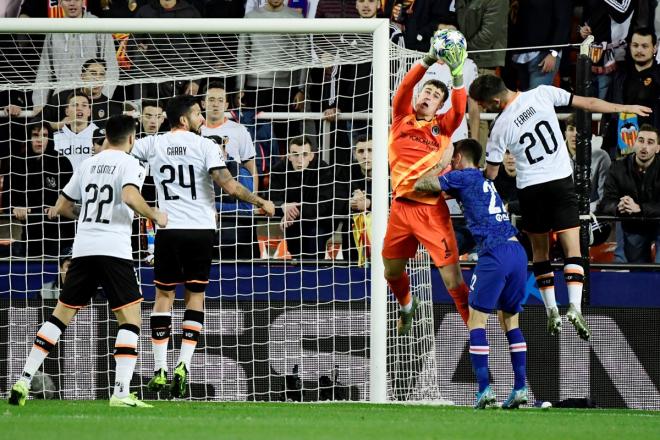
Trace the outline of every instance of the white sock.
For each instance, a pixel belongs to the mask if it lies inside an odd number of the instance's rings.
[[[569,299],[569,303],[575,307],[577,311],[581,313],[581,307],[583,286],[584,274],[584,270],[582,266],[577,264],[566,264],[564,267],[564,273],[566,280]]]
[[[546,313],[548,317],[549,317],[553,309],[557,308],[554,285],[554,272],[544,273],[545,274],[536,275],[536,282],[542,297],[544,304],[546,308]]]
[[[168,344],[171,330],[171,312],[153,312],[151,315],[150,322],[152,334],[152,351],[154,359],[154,372],[162,369],[168,372],[167,357]]]
[[[411,295],[411,300],[405,305],[404,306],[400,306],[400,310],[406,313],[410,312],[412,308],[413,300],[412,302],[412,297]]]
[[[557,308],[557,305],[555,295],[554,286],[549,288],[545,288],[540,290],[543,301],[545,305],[546,309],[547,316],[550,316],[551,310]]]
[[[184,362],[189,372],[191,362],[203,324],[199,322],[190,320],[184,320],[182,324],[182,340],[179,358],[177,362],[177,366],[180,362]]]
[[[122,398],[129,395],[130,385],[137,359],[137,352],[138,334],[133,331],[120,327],[117,336],[115,346],[115,352],[114,356],[116,364],[114,395],[117,397]]]
[[[58,326],[47,320],[41,327],[37,333],[34,344],[26,361],[21,379],[23,381],[29,386],[34,375],[38,370],[49,353],[57,343],[62,332]]]

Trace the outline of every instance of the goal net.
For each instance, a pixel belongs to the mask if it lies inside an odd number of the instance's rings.
[[[238,181],[284,207],[282,215],[269,220],[217,189],[218,231],[205,308],[204,330],[191,364],[189,397],[201,400],[347,400],[440,401],[429,258],[423,250],[409,264],[413,293],[423,301],[410,337],[396,337],[397,304],[385,287],[380,253],[387,213],[387,116],[390,93],[418,55],[388,45],[386,21],[375,20],[323,22],[295,20],[240,21],[178,20],[173,34],[173,21],[129,20],[121,25],[104,20],[30,20],[28,24],[3,23],[2,32],[31,32],[1,35],[0,68],[0,157],[2,162],[0,308],[0,394],[5,395],[20,373],[38,327],[54,309],[76,225],[64,219],[48,220],[45,214],[72,173],[102,140],[104,120],[115,113],[135,116],[139,137],[169,131],[166,109],[168,99],[181,93],[198,96],[206,121],[201,134],[213,137],[227,157],[228,167]],[[82,309],[45,362],[34,389],[36,397],[71,399],[107,399],[115,367],[111,354],[117,327],[100,289],[89,307]],[[136,217],[133,238],[134,259],[144,298],[138,363],[131,386],[148,400],[160,397],[145,388],[154,370],[149,323],[155,292],[153,284],[153,224]],[[181,342],[182,291],[174,306],[168,363],[172,371]],[[148,177],[142,192],[148,202],[155,203],[156,185]]]

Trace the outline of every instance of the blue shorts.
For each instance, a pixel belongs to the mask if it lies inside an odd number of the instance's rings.
[[[508,313],[515,314],[523,311],[522,304],[525,298],[526,284],[528,276],[527,267],[528,260],[524,248],[516,241],[508,241],[485,252],[479,256],[478,262],[470,283],[469,304],[473,309],[486,313],[490,313],[496,309]]]

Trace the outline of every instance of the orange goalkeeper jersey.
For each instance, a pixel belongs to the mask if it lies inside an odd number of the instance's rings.
[[[451,109],[445,114],[435,116],[431,121],[417,120],[412,104],[414,86],[422,79],[426,69],[418,62],[411,68],[402,81],[393,99],[393,114],[389,140],[389,162],[393,195],[395,199],[401,197],[427,204],[436,204],[441,196],[413,191],[416,180],[427,171],[438,164],[446,148],[450,143],[453,132],[460,126],[465,114],[467,99],[465,87],[454,88],[451,94]]]

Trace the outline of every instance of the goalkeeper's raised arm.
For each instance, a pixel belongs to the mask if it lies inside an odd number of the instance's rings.
[[[429,67],[441,59],[446,63],[451,72],[454,90],[459,93],[452,93],[452,109],[458,109],[451,114],[447,114],[449,120],[460,122],[464,117],[467,99],[463,84],[463,68],[468,55],[464,45],[457,45],[437,51],[441,41],[445,36],[447,30],[439,30],[434,36],[428,53],[408,71],[401,82],[393,98],[392,106],[393,120],[407,116],[414,112],[418,120],[431,121],[438,109],[442,107],[449,94],[446,84],[436,81],[429,81],[425,84],[416,100],[414,109],[412,104],[415,86],[423,77]],[[440,99],[439,106],[435,99],[428,99],[430,90],[426,90],[428,85],[436,89],[435,94]],[[459,126],[451,123],[442,128],[452,132]]]

